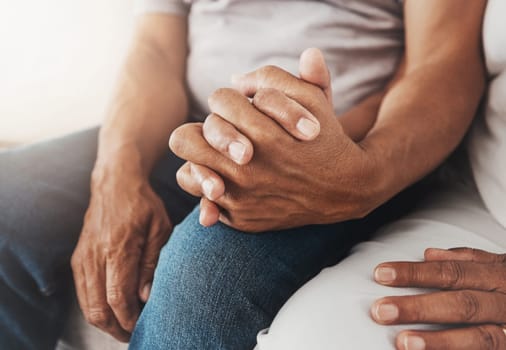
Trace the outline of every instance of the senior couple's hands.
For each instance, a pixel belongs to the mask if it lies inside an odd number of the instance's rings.
[[[348,136],[334,113],[331,95],[330,76],[321,52],[316,49],[308,49],[302,54],[300,64],[300,79],[278,68],[269,66],[234,79],[235,89],[219,89],[209,97],[209,107],[212,112],[203,123],[185,124],[174,131],[170,140],[170,147],[178,156],[188,161],[177,174],[179,185],[191,194],[202,197],[201,206],[201,224],[208,226],[220,221],[241,231],[256,232],[314,224],[329,223],[361,217],[373,209],[378,203],[374,202],[374,163],[363,149]]]

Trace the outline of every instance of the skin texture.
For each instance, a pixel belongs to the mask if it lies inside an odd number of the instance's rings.
[[[163,204],[152,189],[148,178],[155,163],[164,154],[170,133],[187,119],[188,105],[184,82],[186,51],[186,22],[182,17],[159,15],[145,15],[139,21],[133,42],[122,71],[116,92],[100,135],[98,158],[92,174],[90,202],[81,236],[71,261],[79,304],[88,322],[122,341],[128,341],[140,312],[141,303],[147,300],[154,271],[161,248],[167,240],[172,230],[172,225]]]
[[[441,291],[412,296],[386,297],[375,302],[371,309],[371,316],[377,322],[384,325],[420,323],[456,325],[444,331],[406,331],[399,334],[396,341],[396,347],[400,350],[493,350],[506,349],[506,335],[504,327],[506,323],[506,254],[496,254],[469,248],[457,248],[449,250],[429,249],[425,250],[425,262],[391,262],[380,264],[374,271],[375,280],[381,284],[394,287],[417,287],[437,289]]]
[[[320,129],[320,122],[305,108],[276,89],[267,88],[256,94],[252,101],[255,107],[270,117],[297,140],[304,141],[312,140],[318,136]],[[187,162],[180,170],[178,174],[179,184],[188,192],[198,196],[202,196],[200,222],[206,227],[218,222],[220,215],[219,207],[212,201],[217,199],[225,193],[225,185],[222,178],[215,172],[206,167],[193,163]],[[253,146],[247,137],[242,134],[237,128],[215,114],[211,114],[205,121],[202,127],[203,136],[210,145],[224,155],[240,165],[247,164],[253,156]],[[340,123],[345,134],[355,142],[362,140],[374,124],[376,117],[385,89],[372,95],[344,114],[338,117]],[[321,89],[329,103],[332,104],[332,97],[329,72],[321,52],[316,49],[309,49],[302,53],[300,61],[300,79]],[[302,116],[311,122],[309,129],[306,122],[303,130],[313,132],[309,135],[304,135],[297,127]],[[233,77],[233,81],[239,90],[241,82],[245,77]],[[241,152],[236,152],[236,143],[242,144]]]
[[[372,174],[367,173],[370,160],[362,149],[347,136],[333,111],[333,106],[328,96],[322,89],[295,77],[276,67],[265,67],[251,74],[251,80],[259,83],[255,86],[243,85],[238,91],[233,89],[218,89],[209,99],[209,106],[215,117],[227,121],[252,141],[256,153],[247,165],[239,165],[211,147],[202,135],[202,123],[187,124],[177,129],[171,136],[170,147],[179,157],[215,170],[225,177],[227,192],[215,201],[223,210],[220,215],[221,221],[243,231],[254,232],[300,226],[310,223],[328,223],[363,215],[368,209],[369,188],[363,185],[371,182]],[[275,109],[277,97],[305,115],[311,114],[320,122],[321,130],[317,138],[311,141],[302,142],[289,135],[284,129],[265,114]],[[273,95],[272,89],[286,92]],[[249,102],[245,96],[253,96],[253,103]],[[329,153],[337,156],[333,159],[328,157]]]

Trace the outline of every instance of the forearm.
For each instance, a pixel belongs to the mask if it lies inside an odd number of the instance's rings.
[[[402,60],[398,68],[396,73],[385,87],[373,93],[349,110],[338,117],[340,124],[341,124],[346,135],[356,142],[361,142],[374,127],[379,116],[380,107],[382,106],[386,95],[399,81],[403,77],[405,70],[405,60]]]
[[[485,77],[481,60],[478,56],[464,65],[444,64],[425,65],[407,74],[390,89],[383,100],[379,112],[377,122],[366,138],[361,142],[361,146],[376,160],[377,185],[379,204],[387,200],[400,191],[423,177],[439,165],[456,147],[460,143],[477,111],[485,87]]]
[[[186,36],[183,27],[179,26],[174,29],[181,32],[172,33],[176,42],[171,52],[165,51],[157,45],[152,37],[145,35],[139,35],[134,42],[120,75],[117,87],[99,137],[99,148],[96,166],[97,170],[118,166],[136,172],[142,176],[147,177],[158,159],[165,153],[170,133],[185,121],[188,111],[188,100],[184,84],[186,48],[178,38]],[[172,19],[177,21],[183,19]]]
[[[373,127],[377,119],[379,109],[383,98],[385,94],[383,90],[373,94],[362,101],[360,103],[338,117],[339,121],[343,127],[344,133],[354,141],[358,142],[362,141]]]

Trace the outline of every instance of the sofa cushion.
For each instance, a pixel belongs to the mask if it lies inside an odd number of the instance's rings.
[[[484,202],[492,215],[506,228],[506,23],[504,19],[506,15],[506,0],[489,0],[485,17],[483,35],[484,46],[487,68],[491,79],[483,116],[478,119],[473,127],[469,141],[468,148],[471,166],[476,184]]]

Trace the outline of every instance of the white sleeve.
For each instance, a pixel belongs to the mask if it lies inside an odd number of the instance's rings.
[[[135,0],[134,3],[135,7],[134,8],[136,14],[153,13],[163,13],[180,15],[185,16],[188,14],[190,7],[188,1],[182,0]]]

